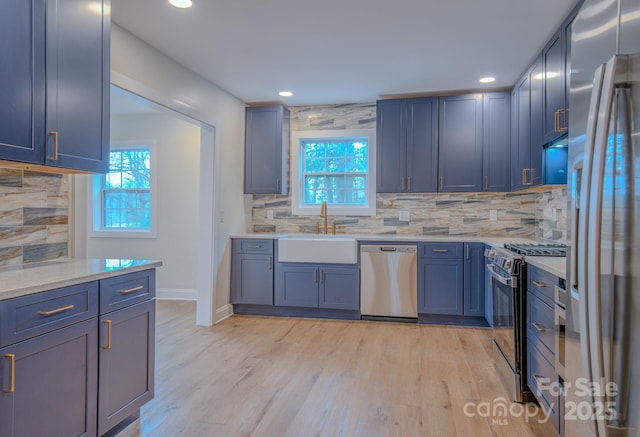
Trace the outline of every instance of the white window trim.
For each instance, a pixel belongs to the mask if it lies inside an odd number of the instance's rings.
[[[324,140],[333,138],[366,137],[368,142],[368,164],[367,187],[368,205],[364,206],[344,205],[329,205],[328,212],[330,216],[376,216],[376,164],[375,160],[376,152],[376,129],[348,129],[342,130],[292,131],[290,148],[291,152],[291,170],[292,214],[304,216],[319,216],[321,206],[303,206],[301,193],[304,192],[301,170],[300,140]]]
[[[117,141],[111,143],[111,150],[121,148],[148,147],[150,152],[150,195],[151,201],[150,216],[151,225],[149,231],[135,230],[127,230],[119,229],[117,230],[101,228],[101,212],[102,208],[100,195],[102,174],[96,174],[89,178],[88,201],[88,238],[156,238],[157,222],[157,211],[156,152],[156,140],[128,140],[126,141]]]

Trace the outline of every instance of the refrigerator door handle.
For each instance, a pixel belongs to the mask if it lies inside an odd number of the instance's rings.
[[[571,257],[576,263],[576,276],[572,276],[574,283],[570,288],[578,297],[579,311],[580,315],[579,319],[581,351],[585,374],[591,382],[595,380],[591,364],[591,352],[589,298],[590,291],[588,287],[587,274],[588,247],[587,242],[589,235],[589,216],[591,181],[591,168],[601,96],[606,64],[602,64],[595,71],[587,123],[583,164],[578,208],[580,213],[574,210],[574,214],[578,215],[578,224],[571,250]]]

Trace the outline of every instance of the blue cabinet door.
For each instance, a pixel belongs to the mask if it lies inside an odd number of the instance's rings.
[[[154,394],[155,315],[155,298],[104,315],[100,317],[99,387],[98,404],[98,435],[103,434],[137,411],[141,406],[153,398]]]
[[[358,310],[360,306],[359,297],[359,270],[358,266],[341,267],[332,267],[320,266],[320,271],[319,308],[325,308],[351,310]]]
[[[0,414],[1,434],[8,437],[29,436],[95,436],[97,429],[97,373],[98,337],[97,318],[94,318],[0,349]],[[15,376],[13,387],[11,385],[11,373]]]
[[[110,7],[110,0],[56,0],[47,2],[46,27],[46,84],[46,165],[102,173],[108,170],[109,137],[110,35],[110,14],[96,13],[100,9],[108,11]]]
[[[542,52],[543,72],[543,139],[544,143],[552,142],[565,133],[563,125],[564,115],[561,111],[564,111],[566,107],[565,103],[564,76],[564,46],[562,29],[559,29],[547,44]]]
[[[530,116],[530,84],[529,73],[527,73],[516,86],[515,91],[515,108],[516,112],[515,117],[515,141],[512,145],[511,156],[511,182],[512,190],[521,189],[525,187],[525,179],[529,170],[531,141]]]
[[[511,93],[486,93],[483,98],[483,191],[500,192],[510,191],[511,183],[511,164],[510,160],[511,142]]]
[[[0,55],[2,59],[0,65],[0,159],[5,159],[40,164],[44,163],[45,81],[45,25],[44,21],[45,0],[3,0],[0,4]]]
[[[544,83],[543,79],[544,75],[542,60],[541,55],[534,65],[530,73],[530,144],[529,171],[526,177],[526,186],[533,186],[541,185],[543,181],[543,173],[542,169],[543,155],[543,147],[544,143],[543,134],[543,87]]]
[[[406,188],[406,133],[407,99],[394,99],[377,101],[376,164],[376,184],[378,193],[393,193],[404,192]]]
[[[283,146],[284,142],[288,143],[289,119],[289,110],[278,104],[277,106],[254,107],[246,107],[245,135],[245,169],[244,190],[245,194],[288,194],[288,184],[283,175],[287,169],[283,167]]]
[[[465,243],[464,278],[464,293],[463,297],[464,307],[463,314],[467,316],[485,317],[485,274],[484,249],[485,245],[482,243]]]
[[[273,256],[264,254],[234,253],[232,261],[231,296],[231,303],[236,304],[246,304],[273,305]]]
[[[407,99],[407,131],[406,176],[405,187],[407,192],[436,192],[438,177],[438,102],[436,97],[431,98]]]
[[[320,270],[317,265],[301,264],[303,265],[277,263],[275,269],[274,304],[281,306],[305,307],[318,308],[319,290]]]
[[[482,191],[482,98],[480,94],[439,97],[439,192],[473,192]]]
[[[463,259],[424,259],[419,262],[418,271],[418,288],[419,292],[418,301],[419,313],[424,314],[457,315],[463,315]]]

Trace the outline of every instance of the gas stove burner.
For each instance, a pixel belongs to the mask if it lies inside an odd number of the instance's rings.
[[[566,256],[566,245],[560,244],[518,244],[504,243],[504,248],[521,255],[530,256],[538,256],[561,257]]]

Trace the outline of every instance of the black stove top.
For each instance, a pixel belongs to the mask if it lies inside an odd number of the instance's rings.
[[[509,250],[518,254],[528,256],[539,256],[562,257],[566,256],[566,245],[560,244],[519,244],[505,243],[504,247]]]

